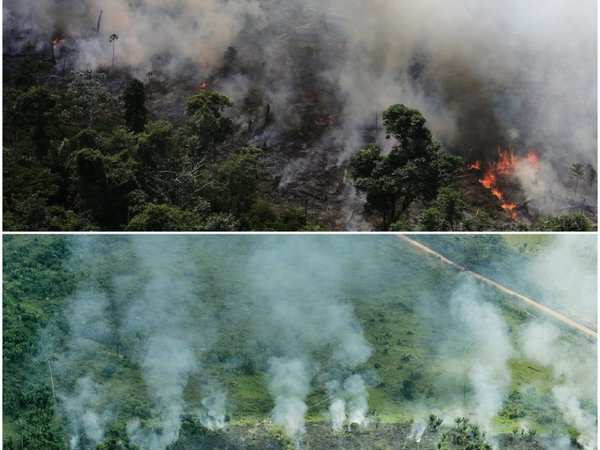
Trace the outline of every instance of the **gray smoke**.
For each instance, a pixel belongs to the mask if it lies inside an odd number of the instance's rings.
[[[510,146],[521,152],[534,147],[542,153],[542,169],[536,177],[518,174],[524,191],[540,208],[557,209],[569,198],[567,167],[575,161],[596,167],[596,2],[592,0],[505,1],[501,2],[422,0],[417,3],[406,0],[311,0],[302,2],[275,0],[182,0],[168,5],[157,0],[144,0],[126,3],[116,0],[9,0],[4,4],[5,28],[24,27],[43,37],[62,30],[78,40],[77,68],[95,68],[111,64],[112,52],[107,35],[117,33],[117,64],[142,75],[155,70],[170,76],[198,76],[204,79],[220,71],[227,48],[235,46],[243,71],[223,76],[217,82],[240,104],[253,86],[264,94],[280,125],[299,125],[300,110],[291,105],[302,105],[308,93],[318,89],[323,97],[336,96],[324,110],[337,117],[338,126],[325,137],[339,144],[337,158],[341,161],[363,144],[363,128],[373,125],[375,114],[400,101],[423,111],[435,135],[454,151],[478,159],[493,159],[499,146]],[[287,181],[302,170],[311,160],[299,160]],[[94,32],[99,11],[103,10],[101,34]],[[557,201],[545,202],[539,197],[550,192]],[[584,192],[593,202],[593,187]]]
[[[101,353],[103,348],[111,339],[111,326],[108,319],[109,299],[98,287],[96,280],[90,279],[83,283],[71,298],[67,300],[65,313],[69,332],[67,346],[62,352],[52,351],[55,362],[49,363],[49,368],[53,373],[53,390],[55,383],[60,398],[70,433],[69,442],[72,449],[78,449],[90,443],[97,445],[103,440],[106,424],[112,415],[110,406],[103,405],[104,387],[96,382],[91,371],[79,368],[82,362]],[[74,247],[71,258],[66,264],[85,264],[86,252],[100,251],[100,246],[90,238],[80,238],[78,246]],[[70,380],[74,376],[78,378],[72,383],[60,384],[59,380]],[[77,371],[72,371],[77,366]]]
[[[226,402],[227,396],[224,390],[220,389],[215,389],[201,401],[202,407],[198,414],[201,423],[208,429],[213,430],[223,429],[225,427],[226,411]]]

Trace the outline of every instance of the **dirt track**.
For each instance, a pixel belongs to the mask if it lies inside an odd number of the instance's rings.
[[[424,252],[439,259],[446,264],[452,266],[458,270],[468,273],[479,281],[492,287],[503,293],[519,300],[527,305],[531,308],[539,311],[555,320],[556,320],[595,340],[598,336],[597,331],[579,323],[556,311],[534,300],[504,286],[480,274],[470,270],[450,260],[441,254],[435,251],[427,246],[404,235],[398,235],[398,238],[406,242]]]

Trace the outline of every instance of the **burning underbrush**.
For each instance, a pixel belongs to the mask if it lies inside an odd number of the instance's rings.
[[[492,196],[496,198],[502,208],[510,219],[514,221],[518,219],[520,210],[527,210],[527,200],[521,203],[512,200],[513,195],[519,196],[520,192],[519,177],[525,176],[529,178],[535,183],[540,170],[540,155],[537,151],[533,150],[528,151],[525,156],[519,156],[511,149],[499,149],[497,159],[488,163],[484,163],[480,160],[471,163],[467,166],[468,170],[476,171],[480,175],[479,182],[483,187],[489,191]]]

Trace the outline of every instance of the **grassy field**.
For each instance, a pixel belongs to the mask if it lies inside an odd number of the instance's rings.
[[[383,424],[401,424],[452,407],[468,412],[472,405],[472,389],[465,380],[466,372],[452,372],[470,344],[451,316],[451,294],[468,281],[465,275],[420,252],[395,237],[372,236],[306,237],[220,237],[183,238],[185,253],[180,266],[163,268],[188,281],[207,309],[196,311],[198,324],[203,324],[205,311],[210,310],[213,318],[236,317],[240,320],[220,320],[211,348],[203,354],[203,374],[191,378],[184,391],[191,412],[206,392],[206,378],[216,380],[227,390],[227,410],[232,425],[256,425],[268,419],[274,404],[266,385],[262,360],[254,355],[261,349],[254,337],[256,332],[244,309],[259,306],[263,292],[256,290],[256,281],[277,276],[281,262],[292,264],[293,281],[273,280],[272,292],[300,303],[308,296],[322,296],[351,307],[373,351],[368,361],[355,369],[368,380],[370,414]],[[130,298],[148,282],[149,266],[140,266],[124,238],[98,237],[93,256],[85,255],[84,264],[66,265],[69,238],[15,237],[5,239],[4,299],[5,349],[5,437],[21,433],[19,391],[34,383],[49,384],[47,360],[57,361],[67,346],[68,318],[64,309],[79,280],[95,279],[94,284],[104,290],[113,305],[110,323],[117,328]],[[139,365],[128,356],[131,343],[126,336],[94,344],[94,352],[78,359],[77,365],[56,373],[57,391],[68,390],[76,378],[88,373],[108,390],[102,401],[115,410],[119,422],[138,417],[151,421],[151,406]],[[517,356],[509,361],[512,378],[509,393],[527,393],[506,398],[503,411],[494,421],[495,432],[507,434],[524,423],[543,434],[567,428],[549,397],[554,382],[549,369]],[[477,288],[478,301],[496,305],[506,323],[515,347],[520,328],[533,317],[512,300],[488,288]],[[326,261],[261,260],[260,275],[251,274],[257,249],[287,247],[318,247]],[[327,422],[328,396],[323,382],[316,376],[307,399],[307,423]],[[504,250],[521,259],[524,242],[510,237]],[[316,364],[326,366],[329,354],[324,350],[311,355]],[[587,340],[575,334],[566,333],[567,339],[592,348]],[[547,240],[526,238],[527,248],[545,245]],[[21,354],[6,352],[11,342],[24,346]],[[117,290],[114,279],[133,273]],[[515,419],[505,412],[518,407],[522,413]],[[147,247],[153,247],[152,237],[145,237]],[[313,266],[315,271],[306,270],[306,265]]]

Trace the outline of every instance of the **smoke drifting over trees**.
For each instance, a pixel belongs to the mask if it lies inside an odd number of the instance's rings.
[[[21,26],[46,37],[59,32],[77,39],[77,67],[94,69],[109,62],[107,33],[118,33],[118,64],[142,75],[157,68],[174,78],[186,71],[208,78],[222,67],[227,48],[234,47],[247,70],[219,81],[238,102],[261,79],[280,117],[285,116],[286,99],[293,97],[298,82],[292,70],[293,64],[310,64],[314,80],[325,89],[334,88],[343,105],[343,130],[340,136],[350,152],[357,147],[361,128],[391,104],[402,102],[423,111],[437,137],[464,155],[494,158],[498,146],[513,146],[520,150],[537,147],[548,162],[569,159],[596,166],[596,2],[590,0],[571,2],[567,0],[486,2],[465,0],[452,4],[439,0],[414,2],[401,0],[364,2],[335,0],[299,2],[272,0],[252,1],[186,0],[169,5],[153,0],[125,3],[113,0],[45,1],[9,1],[4,4],[5,26],[20,20]],[[297,62],[285,33],[295,27],[302,40],[302,32],[321,43],[320,57]],[[103,11],[101,33],[94,31],[99,11]],[[557,176],[547,166],[546,182]]]

